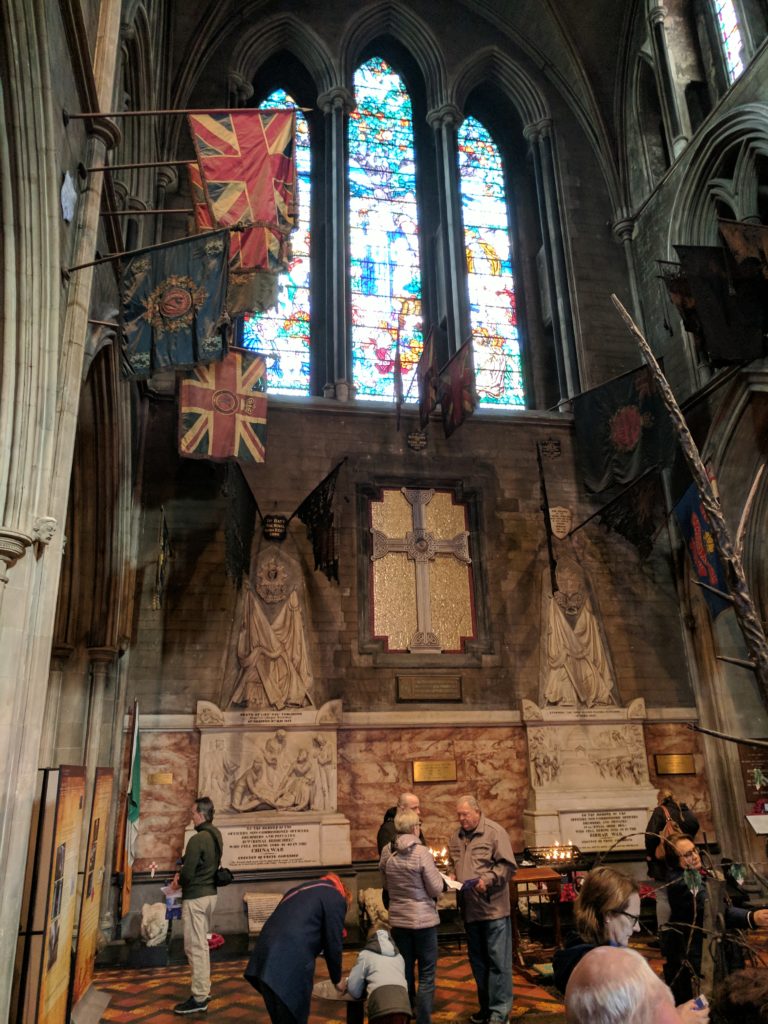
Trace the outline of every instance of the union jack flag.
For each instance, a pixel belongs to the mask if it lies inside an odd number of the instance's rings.
[[[263,463],[265,458],[267,407],[265,358],[254,353],[230,351],[221,362],[197,367],[181,379],[179,397],[179,451],[182,456],[220,461],[233,459],[250,463]]]
[[[476,387],[472,340],[464,344],[441,370],[438,383],[438,397],[441,407],[445,437],[448,438],[473,412],[478,402]]]
[[[211,219],[218,226],[253,225],[253,229],[243,233],[240,239],[240,264],[243,269],[279,270],[287,267],[289,256],[288,237],[296,225],[295,110],[245,110],[189,115],[189,123],[201,173],[203,188]]]

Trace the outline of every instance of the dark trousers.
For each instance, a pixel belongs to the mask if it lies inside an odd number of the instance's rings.
[[[479,1005],[483,1016],[493,1021],[506,1021],[512,1008],[513,996],[512,969],[512,937],[510,916],[496,920],[465,922],[468,955],[477,989]]]
[[[269,988],[266,984],[259,982],[259,988],[268,1014],[272,1024],[303,1024],[298,1021],[273,990]]]
[[[430,1024],[434,999],[436,968],[438,953],[437,926],[420,929],[411,929],[392,926],[392,936],[405,962],[405,972],[411,1003],[415,1010],[417,1024]],[[418,963],[418,990],[416,989],[415,968]]]

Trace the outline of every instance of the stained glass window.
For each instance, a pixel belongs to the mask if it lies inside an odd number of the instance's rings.
[[[297,109],[297,135],[296,146],[298,209],[298,225],[291,237],[292,253],[289,270],[280,275],[277,309],[244,318],[242,344],[264,353],[267,359],[267,389],[270,394],[308,395],[310,384],[310,146],[308,123],[302,112]],[[260,106],[265,109],[295,106],[294,100],[281,88],[270,94]]]
[[[730,0],[715,0],[715,10],[718,26],[718,32],[730,82],[732,83],[742,74],[744,67],[742,58],[743,52],[743,42],[735,6]]]
[[[507,209],[503,168],[500,153],[486,128],[475,117],[466,117],[458,132],[460,186],[469,290],[471,323],[478,394],[481,404],[500,407],[520,407],[525,405],[525,399]]]
[[[399,336],[403,390],[412,402],[419,398],[411,382],[423,343],[421,329],[421,288],[411,100],[399,76],[382,58],[373,58],[360,67],[354,77],[356,108],[349,118],[349,228],[353,379],[358,399],[393,399],[397,341]]]

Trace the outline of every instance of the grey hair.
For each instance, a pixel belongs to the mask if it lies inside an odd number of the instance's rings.
[[[214,805],[211,799],[206,796],[197,798],[195,802],[197,812],[201,814],[208,823],[212,822],[214,817]]]
[[[659,1005],[665,1002],[674,1007],[674,1001],[671,991],[654,973],[645,959],[634,949],[598,946],[583,957],[574,970],[566,988],[565,999],[567,1024],[656,1024]]]
[[[395,830],[397,834],[411,834],[416,826],[420,824],[420,820],[418,814],[414,811],[409,809],[400,811],[396,814],[394,820]]]
[[[463,795],[457,801],[457,807],[462,804],[467,804],[474,812],[481,812],[481,808],[477,799],[472,795]]]

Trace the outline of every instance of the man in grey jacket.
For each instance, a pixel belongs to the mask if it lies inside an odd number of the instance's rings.
[[[509,837],[503,827],[484,816],[476,798],[468,795],[460,798],[457,804],[457,815],[460,827],[449,839],[449,849],[457,879],[464,883],[460,901],[467,937],[468,954],[478,993],[479,1009],[470,1019],[470,1024],[500,1024],[506,1022],[512,1007],[512,937],[510,913],[509,880],[517,868]]]

